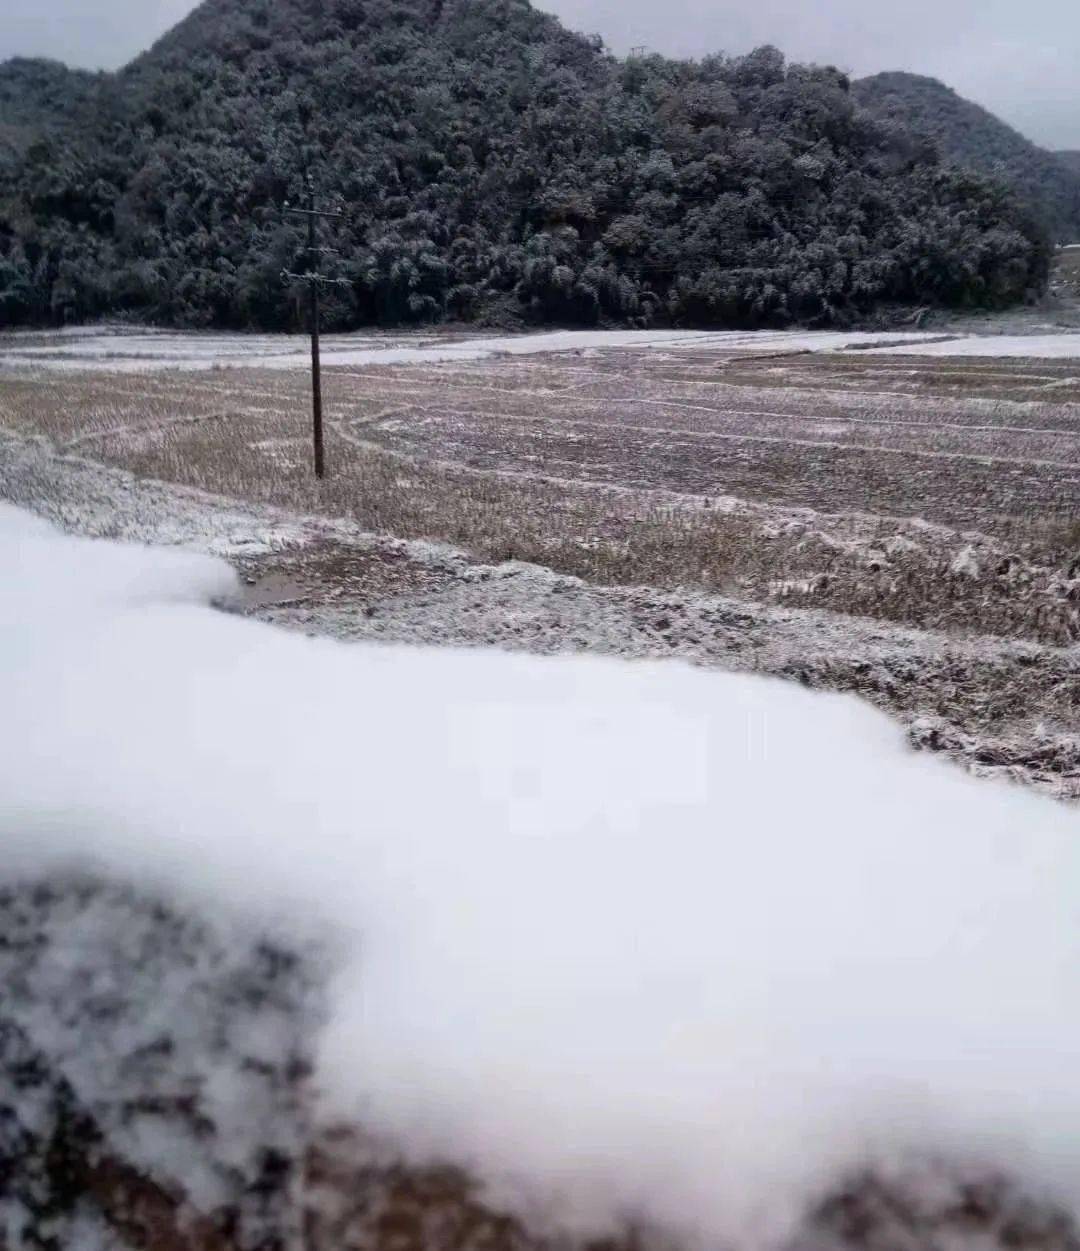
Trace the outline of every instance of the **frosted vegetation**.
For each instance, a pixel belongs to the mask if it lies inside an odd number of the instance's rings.
[[[927,138],[952,162],[983,173],[996,171],[1026,195],[1058,242],[1070,243],[1080,239],[1080,165],[1074,154],[1050,152],[1040,148],[980,106],[961,97],[938,80],[908,73],[889,71],[855,82],[853,90],[858,102],[881,121],[894,123]]]
[[[305,639],[212,610],[236,591],[233,572],[212,558],[67,538],[8,508],[0,514],[0,801],[4,824],[4,948],[6,1116],[0,1123],[0,1230],[50,1230],[63,1246],[95,1213],[45,1203],[32,1149],[94,1125],[93,1159],[127,1160],[202,1213],[233,1203],[244,1215],[236,1246],[284,1230],[304,1200],[302,1159],[319,1125],[362,1126],[378,1158],[462,1165],[532,1228],[596,1235],[636,1222],[691,1242],[777,1245],[821,1216],[820,1202],[866,1169],[1006,1176],[1073,1210],[1080,1138],[1074,887],[1080,867],[1077,812],[1018,789],[978,782],[905,748],[894,725],[857,702],[759,678],[702,674],[680,666],[416,650]]]
[[[840,324],[921,306],[1001,307],[1045,287],[1050,241],[1022,198],[1029,190],[948,165],[927,139],[859,109],[846,76],[834,68],[790,65],[776,48],[685,63],[652,56],[619,60],[521,0],[210,0],[126,70],[96,78],[34,61],[0,66],[0,320],[60,325],[114,314],[190,327],[294,328],[297,292],[282,284],[282,270],[306,271],[304,226],[280,211],[304,195],[303,170],[311,169],[319,196],[346,214],[327,225],[325,242],[339,251],[331,272],[344,283],[328,298],[327,317],[334,328],[455,321],[719,325],[733,327]]]

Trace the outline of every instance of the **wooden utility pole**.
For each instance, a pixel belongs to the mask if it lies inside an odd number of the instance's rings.
[[[308,243],[309,269],[301,274],[283,270],[282,278],[289,282],[304,282],[308,285],[310,300],[314,470],[317,479],[325,478],[325,458],[322,401],[320,348],[320,290],[323,285],[349,285],[346,280],[327,278],[319,272],[319,257],[336,250],[318,246],[317,223],[320,218],[340,219],[343,213],[316,209],[312,180],[309,174],[305,179],[308,203],[306,208],[291,207],[286,201],[284,213],[307,218],[308,227]]]

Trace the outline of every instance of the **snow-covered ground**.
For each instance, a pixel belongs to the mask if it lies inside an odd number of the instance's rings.
[[[933,335],[812,332],[713,332],[667,330],[629,331],[563,331],[498,337],[398,336],[391,334],[329,335],[322,340],[322,362],[330,367],[475,361],[499,355],[526,355],[619,348],[643,349],[700,347],[742,352],[833,351],[855,344],[891,344],[934,339]],[[52,336],[21,332],[0,341],[0,366],[46,366],[53,368],[135,371],[153,369],[203,370],[218,367],[292,368],[306,365],[311,342],[304,336],[183,333],[179,332],[130,332],[91,327]]]
[[[327,1117],[355,1119],[411,1158],[445,1158],[474,1167],[498,1197],[590,1231],[636,1215],[713,1244],[771,1245],[787,1238],[809,1201],[855,1169],[912,1155],[1003,1169],[1080,1206],[1080,929],[1076,916],[1080,821],[1077,811],[1015,788],[978,782],[907,749],[892,723],[855,701],[748,676],[705,674],[679,665],[431,651],[311,640],[211,610],[236,581],[214,558],[71,539],[8,507],[0,512],[0,804],[6,819],[2,881],[57,879],[68,870],[129,884],[180,911],[302,952],[317,942],[336,956],[314,1074]],[[133,1056],[153,1051],[166,1090],[172,1061],[203,1054],[209,1075],[194,1098],[222,1111],[222,1136],[203,1136],[202,1151],[244,1161],[265,1122],[237,1115],[251,1097],[251,1074],[191,1031],[221,1029],[220,1013],[198,1014],[171,978],[74,977],[73,957],[101,946],[105,916],[90,908],[65,921],[60,949],[35,958],[18,1023],[95,1111],[129,1101]],[[265,1064],[283,1041],[265,998],[236,996],[227,1002],[233,1042]],[[156,1171],[185,1186],[207,1167],[157,1123],[141,1127]],[[82,1004],[124,1004],[115,1051],[78,1046]],[[184,1045],[162,1052],[159,1040],[176,1032]]]
[[[993,358],[1080,359],[1080,332],[1052,334],[968,336],[944,340],[940,339],[923,344],[885,345],[868,349],[873,354]]]
[[[349,519],[304,514],[150,479],[52,448],[45,441],[0,434],[0,498],[28,507],[74,534],[173,546],[224,558],[250,575],[255,585],[245,587],[245,611],[299,632],[346,640],[525,650],[535,654],[593,654],[639,659],[677,658],[710,667],[786,676],[819,689],[855,692],[896,716],[916,743],[947,753],[981,776],[1002,776],[1072,798],[1080,797],[1080,751],[1070,695],[1080,680],[1080,652],[1019,641],[922,630],[810,608],[765,605],[704,591],[598,586],[532,564],[484,562],[451,545],[371,533]],[[902,543],[940,541],[957,557],[979,538],[917,522]],[[829,523],[819,514],[764,510],[761,517],[768,530],[795,522],[812,530]],[[856,526],[855,533],[829,531],[830,543],[851,544],[868,559],[881,545]],[[979,548],[978,560],[993,565],[1003,554],[992,542]]]
[[[561,331],[492,337],[427,334],[399,335],[379,332],[324,336],[321,355],[326,366],[362,366],[477,361],[501,355],[520,356],[556,352],[586,352],[610,349],[700,348],[738,353],[835,352],[854,348],[878,352],[943,356],[1028,357],[1060,359],[1080,356],[1080,333],[1013,335],[967,335],[909,332],[866,332],[625,330],[621,331]],[[0,368],[36,366],[56,369],[131,372],[162,369],[195,371],[216,368],[257,367],[283,369],[306,366],[310,346],[307,336],[155,331],[138,331],[106,327],[82,327],[54,333],[17,332],[0,339]]]

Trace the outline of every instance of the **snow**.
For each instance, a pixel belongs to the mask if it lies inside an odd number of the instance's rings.
[[[70,566],[61,581],[42,578],[37,569],[56,547],[55,532],[46,522],[0,501],[0,527],[8,537],[0,552],[0,569],[4,575],[4,608],[12,617],[26,616],[46,622],[54,615],[61,617],[78,604],[79,611],[175,603],[201,604],[227,601],[236,596],[236,576],[230,567],[194,553],[180,550],[161,550],[153,562],[148,562],[139,548],[113,547],[111,560],[101,560],[101,547],[90,539],[67,538]]]
[[[967,545],[956,555],[950,565],[950,571],[955,575],[976,578],[980,576],[981,570],[976,549],[971,545]]]
[[[1066,358],[1080,355],[1080,333],[962,336],[928,332],[740,331],[653,330],[558,331],[489,337],[374,332],[323,336],[322,359],[325,366],[358,367],[474,362],[502,355],[521,356],[550,353],[586,353],[615,350],[703,349],[739,353],[777,353],[861,351],[907,355]],[[88,326],[53,333],[16,332],[0,338],[0,369],[28,366],[58,370],[140,372],[166,369],[184,371],[252,367],[282,369],[306,367],[311,344],[307,336],[143,330]]]
[[[563,331],[494,337],[403,336],[362,334],[324,336],[321,347],[323,365],[349,367],[479,361],[501,355],[520,356],[556,352],[585,352],[615,349],[707,348],[742,352],[833,351],[855,344],[888,344],[934,337],[894,333],[647,331]],[[306,366],[311,343],[305,336],[138,332],[88,328],[85,333],[43,337],[18,333],[0,341],[0,368],[22,366],[127,372],[164,369],[193,370],[234,367],[297,368]]]
[[[328,1119],[351,1116],[415,1160],[435,1156],[474,1166],[499,1198],[581,1230],[634,1213],[714,1244],[774,1245],[790,1234],[806,1203],[853,1168],[911,1155],[999,1165],[1080,1205],[1080,919],[1080,815],[1022,790],[980,782],[905,748],[894,725],[857,702],[755,677],[706,674],[680,665],[432,651],[311,640],[210,610],[233,577],[215,558],[69,539],[12,509],[0,511],[0,785],[6,882],[86,872],[163,897],[180,913],[211,917],[224,935],[262,933],[301,953],[320,943],[336,960],[318,1030],[316,1080]],[[44,963],[32,1033],[95,1108],[131,1096],[132,1071],[104,1034],[79,1048],[68,1024],[96,991],[82,966],[60,956]],[[243,1136],[270,1133],[243,1075],[193,1035],[192,991],[151,967],[122,992],[134,998],[123,1024],[173,1021],[188,1060],[205,1052],[225,1125],[227,1163],[251,1157]],[[265,1058],[281,1050],[282,1020],[262,1020],[236,996],[229,1024],[241,1047]],[[152,1135],[128,1144],[191,1185],[211,1186],[190,1149]],[[122,907],[81,920],[73,954],[125,949]],[[138,952],[143,912],[130,909]]]
[[[257,1181],[266,1150],[295,1158],[303,1151],[303,1121],[295,1091],[280,1078],[292,1055],[303,1054],[304,1020],[318,1010],[318,998],[294,969],[271,976],[254,932],[226,917],[181,917],[122,885],[103,886],[84,875],[51,873],[47,888],[6,891],[0,898],[0,971],[5,989],[0,1047],[3,1110],[0,1131],[0,1225],[26,1219],[11,1201],[13,1189],[33,1218],[49,1220],[49,1187],[34,1177],[33,1155],[43,1156],[72,1102],[102,1130],[108,1154],[169,1189],[180,1182],[190,1202],[205,1213],[236,1198],[237,1187]],[[58,1246],[84,1247],[77,1231],[48,1230]],[[38,1149],[11,1145],[12,1111],[17,1124]],[[23,1176],[12,1188],[11,1173]],[[30,1245],[15,1237],[11,1246]]]
[[[139,478],[125,471],[107,467],[83,457],[53,452],[38,440],[24,440],[0,430],[0,496],[45,515],[66,530],[93,537],[117,537],[168,546],[182,546],[223,558],[261,555],[303,545],[341,528],[326,519],[304,518],[276,509],[211,495],[194,488]]]
[[[1080,358],[1080,332],[1051,334],[970,336],[930,342],[880,346],[867,349],[873,355],[912,355],[942,357],[1068,359]]]

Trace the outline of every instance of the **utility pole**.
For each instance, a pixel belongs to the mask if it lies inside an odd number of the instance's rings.
[[[322,402],[320,347],[320,291],[323,285],[349,286],[347,280],[327,278],[319,272],[319,256],[334,253],[335,249],[319,247],[316,226],[320,218],[340,219],[344,213],[316,209],[312,179],[309,173],[305,178],[308,204],[306,208],[296,208],[284,203],[285,214],[306,217],[308,225],[308,244],[306,251],[309,257],[309,268],[301,274],[283,270],[282,278],[288,282],[304,282],[308,285],[310,301],[313,420],[314,470],[316,478],[322,480],[325,476],[325,459]]]

